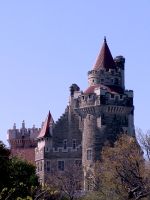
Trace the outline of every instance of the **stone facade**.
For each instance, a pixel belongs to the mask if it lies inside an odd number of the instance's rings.
[[[35,159],[37,167],[37,172],[40,178],[43,183],[51,172],[56,170],[63,171],[68,163],[73,163],[78,162],[82,163],[84,171],[84,178],[92,168],[95,162],[100,159],[100,153],[103,146],[107,144],[113,144],[116,140],[119,134],[126,133],[134,137],[135,136],[134,125],[134,121],[133,90],[125,90],[124,79],[124,70],[125,58],[122,56],[118,56],[114,59],[113,59],[105,38],[103,45],[93,69],[88,72],[88,87],[83,93],[76,84],[72,84],[70,91],[69,104],[64,113],[55,124],[50,113],[48,115],[44,123],[44,127],[41,131],[38,137],[38,144],[35,153]],[[87,189],[86,183],[84,183],[84,189]]]
[[[84,173],[84,180],[88,173],[92,170],[95,162],[100,159],[100,153],[104,145],[110,144],[110,145],[114,143],[120,134],[125,133],[135,137],[134,124],[133,90],[125,90],[124,75],[124,70],[125,58],[122,56],[118,56],[113,59],[105,38],[104,42],[95,64],[92,70],[88,72],[88,87],[84,92],[75,84],[71,84],[70,91],[69,103],[63,115],[55,123],[50,112],[49,113],[40,131],[36,129],[35,134],[37,136],[36,141],[31,139],[32,134],[29,134],[29,130],[27,131],[23,124],[21,131],[17,130],[14,125],[13,130],[8,130],[9,140],[12,149],[20,149],[31,146],[32,151],[35,147],[35,161],[37,169],[37,173],[42,183],[44,183],[49,175],[54,171],[64,171],[68,164],[78,163],[82,164]],[[88,189],[85,180],[84,182],[84,190]],[[25,138],[28,140],[26,147]],[[33,134],[33,129],[30,130]]]

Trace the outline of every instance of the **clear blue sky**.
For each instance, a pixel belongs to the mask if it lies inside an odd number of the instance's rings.
[[[19,1],[21,0],[8,0],[4,1],[0,1],[0,94],[0,139],[6,143],[6,135],[7,129],[12,128],[14,121],[20,127],[23,119],[26,121],[26,126],[30,127],[34,124],[39,127],[50,109],[55,121],[63,113],[68,102],[69,92],[69,86],[73,83],[77,83],[83,91],[87,86],[87,71],[91,69],[103,42],[104,35],[106,36],[108,44],[114,57],[121,54],[126,58],[126,89],[134,89],[135,119],[135,127],[139,127],[145,130],[150,129],[150,88],[150,2],[147,0],[140,1],[134,0],[126,0],[122,1],[118,0],[30,0]]]

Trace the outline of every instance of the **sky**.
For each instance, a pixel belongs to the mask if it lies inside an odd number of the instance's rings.
[[[108,45],[113,56],[122,55],[126,58],[125,73],[126,89],[130,89],[134,90],[135,119],[135,128],[141,128],[145,133],[150,127],[150,92],[149,88],[150,84],[150,4],[148,0],[139,1],[135,0],[73,0],[8,0],[4,1],[0,1],[0,139],[7,145],[7,130],[13,127],[14,122],[19,129],[24,119],[28,129],[34,125],[39,128],[47,116],[49,109],[55,121],[62,115],[68,103],[69,97],[69,88],[72,83],[78,84],[81,90],[85,90],[88,86],[87,81],[87,72],[92,69],[103,42],[104,36],[106,36]]]

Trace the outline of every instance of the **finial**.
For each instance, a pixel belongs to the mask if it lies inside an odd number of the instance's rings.
[[[106,38],[106,36],[104,36],[104,43],[107,43]]]
[[[25,128],[25,121],[23,119],[22,124],[22,128]]]

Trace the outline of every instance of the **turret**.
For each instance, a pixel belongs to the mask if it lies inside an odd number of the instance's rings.
[[[124,68],[125,58],[124,60],[123,56],[117,56],[114,60],[111,54],[110,50],[107,44],[106,38],[104,38],[104,42],[100,52],[97,58],[93,68],[92,70],[88,72],[88,82],[89,86],[94,86],[102,84],[102,85],[109,86],[113,86],[122,88],[124,91]]]
[[[49,112],[48,115],[41,129],[37,138],[38,142],[38,149],[42,149],[46,148],[45,149],[53,147],[52,146],[52,142],[53,128],[54,122],[51,114],[49,110]]]
[[[121,86],[124,90],[125,86],[124,85],[125,80],[124,73],[125,59],[123,56],[118,56],[114,58],[115,65],[116,65],[118,72],[120,72]]]

